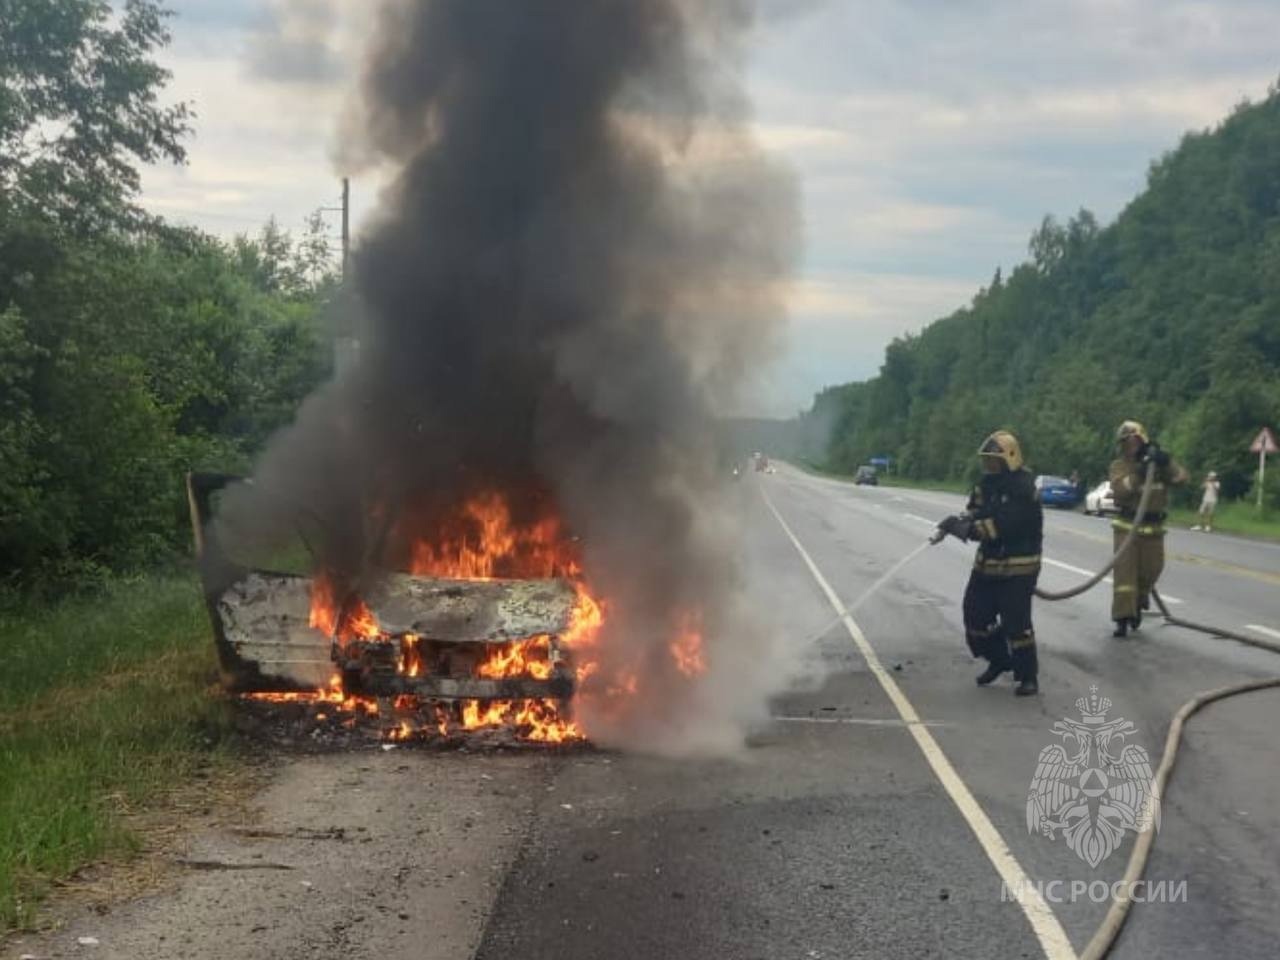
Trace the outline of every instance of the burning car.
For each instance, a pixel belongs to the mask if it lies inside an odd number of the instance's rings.
[[[225,685],[234,692],[257,698],[313,699],[377,718],[393,740],[421,733],[448,736],[452,731],[507,725],[523,739],[557,742],[582,736],[569,713],[576,680],[569,643],[599,623],[599,610],[580,584],[565,576],[502,578],[483,575],[489,568],[475,564],[492,545],[481,535],[451,576],[428,576],[408,572],[388,573],[358,589],[323,570],[306,575],[248,566],[227,554],[212,523],[214,494],[241,478],[200,473],[188,475],[188,494],[202,583]],[[501,514],[480,532],[494,533]],[[499,538],[504,546],[514,541],[508,532]]]

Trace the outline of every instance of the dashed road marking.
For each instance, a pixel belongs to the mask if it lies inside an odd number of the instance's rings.
[[[1042,562],[1077,574],[1088,579],[1094,575],[1094,571],[1090,571],[1080,567],[1046,557],[1042,557]],[[1174,604],[1183,604],[1183,600],[1165,593],[1161,590],[1161,596],[1166,602]],[[1100,582],[1113,583],[1113,577],[1107,576]]]
[[[1008,889],[1030,892],[1017,900],[1048,959],[1052,960],[1078,960],[1069,939],[1054,914],[925,725],[914,707],[888,672],[841,600],[776,508],[764,488],[760,487],[761,495],[837,614],[866,663],[897,711],[902,721]]]
[[[936,527],[936,521],[930,520],[913,513],[905,512],[902,515],[907,518],[920,522],[932,527]]]

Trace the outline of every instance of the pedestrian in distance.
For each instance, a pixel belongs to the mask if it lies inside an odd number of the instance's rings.
[[[983,476],[972,490],[965,513],[945,518],[938,526],[939,536],[950,534],[963,541],[978,540],[978,549],[962,603],[967,645],[974,657],[986,659],[988,666],[975,680],[980,687],[990,684],[1006,671],[1013,670],[1018,697],[1038,694],[1038,660],[1032,618],[1032,602],[1041,562],[1043,515],[1032,475],[1025,467],[1017,437],[1006,431],[996,431],[983,442],[978,451]]]
[[[1150,439],[1144,426],[1137,421],[1125,420],[1116,431],[1118,456],[1110,466],[1110,481],[1119,514],[1112,522],[1114,548],[1117,552],[1131,531],[1135,534],[1129,549],[1117,559],[1113,571],[1112,618],[1115,624],[1113,636],[1123,639],[1130,630],[1140,628],[1143,611],[1149,609],[1150,594],[1163,570],[1165,526],[1169,487],[1187,482],[1188,473]],[[1136,516],[1149,464],[1155,465],[1146,511],[1140,522]]]
[[[1202,530],[1206,532],[1212,532],[1213,517],[1219,497],[1220,485],[1216,472],[1210,470],[1205,480],[1202,484],[1202,497],[1198,512],[1198,518],[1199,522],[1191,527],[1192,530]]]

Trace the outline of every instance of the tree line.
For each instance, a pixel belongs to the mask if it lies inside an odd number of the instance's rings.
[[[1113,431],[1123,418],[1139,419],[1197,475],[1216,469],[1228,498],[1250,493],[1258,462],[1247,446],[1260,427],[1280,423],[1280,86],[1273,86],[1265,100],[1241,105],[1215,129],[1186,135],[1179,146],[1151,164],[1145,188],[1108,227],[1084,209],[1063,224],[1048,216],[1030,238],[1029,259],[1003,278],[1000,271],[968,304],[922,330],[892,341],[876,378],[824,388],[798,422],[808,456],[844,473],[875,456],[890,456],[905,475],[923,480],[969,476],[981,437],[1001,426],[1017,433],[1036,471],[1101,478],[1113,453]],[[1280,468],[1267,476],[1269,503],[1280,506]]]
[[[169,40],[165,13],[152,0],[132,0],[116,13],[106,0],[0,0],[0,590],[63,589],[154,564],[184,549],[188,539],[182,477],[191,468],[243,469],[272,432],[289,420],[302,398],[328,376],[331,362],[323,311],[337,284],[318,216],[296,237],[269,221],[259,234],[226,241],[149,216],[137,203],[141,164],[183,161],[192,117],[187,105],[160,103],[169,74],[155,63],[153,54]]]

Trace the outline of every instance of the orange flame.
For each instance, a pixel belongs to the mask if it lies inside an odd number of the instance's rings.
[[[550,679],[554,665],[551,659],[551,638],[545,635],[501,645],[495,648],[484,663],[479,666],[476,672],[479,677],[498,678],[526,676],[540,680]]]
[[[702,635],[698,624],[699,618],[686,615],[682,620],[676,633],[669,643],[668,648],[678,670],[687,677],[693,677],[703,674],[706,670],[706,663],[703,647]]]
[[[464,729],[473,730],[489,727],[515,726],[525,739],[539,742],[558,743],[580,739],[583,735],[576,722],[564,720],[554,701],[538,700],[522,700],[482,702],[473,700],[464,702],[462,713],[462,725]]]
[[[411,543],[408,569],[415,575],[467,579],[569,577],[576,583],[577,599],[567,627],[560,638],[563,648],[572,653],[577,677],[583,679],[599,667],[588,653],[597,644],[606,608],[591,595],[582,580],[577,544],[566,537],[557,516],[547,513],[529,522],[515,523],[508,501],[495,491],[471,497],[432,539],[420,538]],[[522,739],[556,743],[583,738],[580,726],[562,715],[562,705],[554,700],[464,701],[455,715],[441,703],[419,703],[417,696],[403,695],[395,701],[395,725],[383,730],[388,739],[400,741],[425,733],[447,736],[458,727],[468,730],[499,726],[513,728]],[[424,639],[410,633],[395,638],[383,632],[375,614],[358,595],[340,595],[340,585],[329,572],[316,573],[311,586],[309,624],[342,644],[360,640],[398,642],[397,673],[412,679],[434,668],[424,660]],[[550,679],[556,671],[551,636],[538,636],[489,646],[473,675],[485,678],[527,677],[540,680]],[[334,704],[344,713],[378,716],[378,703],[374,698],[353,696],[343,689],[341,674],[334,676],[328,687],[311,693],[250,695],[261,700]],[[608,690],[635,692],[637,679],[633,673]],[[424,726],[403,718],[407,714],[427,718]]]
[[[419,538],[411,545],[409,569],[414,575],[471,579],[491,579],[498,576],[532,578],[576,575],[579,569],[572,545],[564,538],[558,518],[546,516],[522,527],[514,527],[509,504],[499,493],[489,492],[478,495],[467,501],[447,532],[434,540]]]

